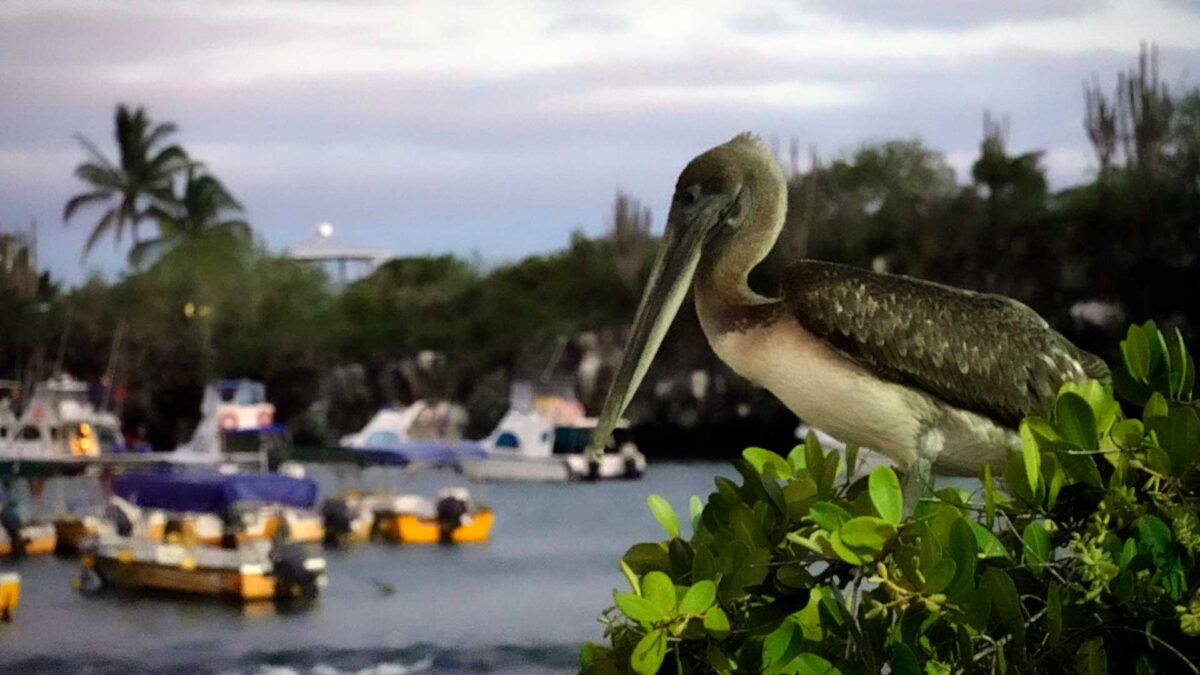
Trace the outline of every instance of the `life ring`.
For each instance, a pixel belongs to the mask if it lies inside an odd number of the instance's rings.
[[[257,416],[257,423],[260,428],[272,426],[273,421],[273,412],[266,410],[260,410]]]
[[[238,418],[236,414],[231,412],[227,412],[219,416],[218,421],[219,427],[224,430],[233,430],[238,428]]]

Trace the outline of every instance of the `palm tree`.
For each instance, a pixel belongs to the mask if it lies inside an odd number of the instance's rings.
[[[150,205],[144,214],[158,223],[159,237],[135,244],[130,253],[130,260],[136,266],[159,259],[168,252],[186,244],[209,243],[243,243],[251,237],[251,227],[243,220],[225,217],[230,213],[242,212],[243,207],[214,176],[202,172],[196,165],[188,167],[182,196]]]
[[[64,205],[64,224],[83,206],[107,204],[108,209],[96,224],[84,247],[84,258],[101,238],[111,231],[119,243],[126,228],[130,228],[136,242],[138,224],[151,215],[151,207],[172,202],[172,179],[174,174],[192,164],[182,147],[174,143],[162,149],[157,147],[178,129],[173,123],[153,124],[141,107],[131,110],[126,105],[118,105],[115,117],[115,130],[120,162],[113,164],[93,142],[81,134],[74,135],[90,155],[90,160],[78,164],[73,173],[92,188],[73,197]]]

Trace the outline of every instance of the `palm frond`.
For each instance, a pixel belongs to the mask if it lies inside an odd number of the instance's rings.
[[[144,147],[149,148],[154,146],[162,139],[177,132],[179,128],[173,123],[168,122],[156,125],[144,138]]]
[[[108,189],[101,189],[90,192],[82,193],[71,198],[64,207],[63,218],[65,224],[77,210],[82,207],[93,203],[109,201],[113,195],[113,191]]]
[[[81,261],[86,260],[88,254],[111,227],[116,215],[116,210],[110,210],[102,217],[95,227],[85,243],[81,257]]]
[[[73,136],[79,142],[98,164],[110,169],[116,168],[112,162],[93,142],[80,132],[76,132]]]
[[[125,182],[119,170],[88,162],[75,166],[74,174],[78,179],[95,187],[118,191],[125,191]]]

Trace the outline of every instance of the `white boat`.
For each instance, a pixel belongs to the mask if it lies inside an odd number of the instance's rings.
[[[533,386],[525,381],[513,384],[509,410],[489,437],[481,443],[487,453],[486,458],[464,459],[460,462],[463,472],[473,480],[490,481],[562,482],[576,480],[636,479],[641,476],[646,466],[645,458],[632,442],[623,442],[617,452],[604,454],[599,462],[590,462],[582,452],[583,446],[596,424],[596,419],[584,416],[582,406],[572,399],[562,395],[535,395]],[[619,428],[628,428],[628,423],[623,421]]]
[[[33,460],[95,457],[104,454],[122,452],[124,448],[119,419],[111,412],[99,410],[89,401],[87,385],[65,374],[61,374],[35,385],[33,394],[19,417],[14,414],[6,399],[0,406],[0,460]]]

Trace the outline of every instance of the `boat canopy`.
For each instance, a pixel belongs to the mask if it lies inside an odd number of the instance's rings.
[[[114,485],[115,493],[142,508],[154,508],[179,512],[219,512],[240,503],[279,504],[309,509],[316,502],[317,486],[313,480],[266,473],[225,474],[209,471],[165,471],[154,473],[131,473],[117,476]]]

